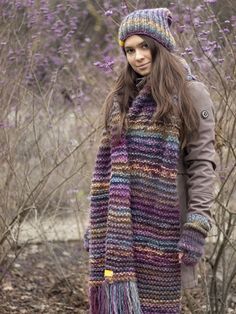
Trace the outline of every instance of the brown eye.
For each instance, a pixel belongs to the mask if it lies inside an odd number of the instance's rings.
[[[126,48],[128,49],[125,49],[126,54],[130,54],[134,52],[134,49],[130,48]]]
[[[142,48],[147,49],[149,49],[148,44],[144,43],[142,46]]]

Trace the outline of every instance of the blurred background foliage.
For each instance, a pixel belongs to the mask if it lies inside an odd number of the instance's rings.
[[[125,1],[111,0],[0,0],[0,96],[1,100],[0,113],[0,159],[1,163],[0,182],[0,263],[6,267],[11,267],[4,262],[10,250],[17,250],[18,244],[27,241],[78,239],[82,237],[88,218],[90,180],[100,136],[102,121],[102,104],[124,61],[124,56],[117,43],[117,32],[120,21],[128,12],[143,8],[168,7],[173,13],[173,33],[177,42],[177,53],[186,59],[197,79],[202,80],[208,87],[215,105],[218,163],[215,205],[212,211],[215,223],[208,245],[209,250],[202,272],[201,283],[204,293],[203,301],[205,313],[226,313],[231,306],[236,287],[235,281],[236,271],[235,261],[236,237],[235,232],[236,218],[235,197],[236,175],[236,133],[235,77],[236,61],[235,55],[236,39],[236,8],[234,0],[184,0],[180,1],[130,0]],[[210,276],[204,276],[206,270]],[[194,303],[189,295],[190,302]]]

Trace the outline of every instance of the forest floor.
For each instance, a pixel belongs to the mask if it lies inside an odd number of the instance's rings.
[[[7,272],[4,268],[0,269],[0,314],[32,314],[36,313],[53,314],[59,313],[62,314],[88,314],[88,301],[87,297],[88,285],[88,254],[83,248],[82,241],[78,241],[56,242],[34,243],[17,249],[19,254],[17,257],[12,253],[9,254],[5,264],[5,268],[10,262],[11,266]],[[205,300],[204,294],[200,286],[183,297],[183,305],[182,314],[202,314],[206,313]],[[192,309],[188,309],[187,304],[187,299],[190,301]]]
[[[14,260],[11,268],[7,272],[2,281],[0,288],[0,314],[31,314],[38,313],[53,314],[57,313],[64,314],[75,313],[80,314],[84,314],[88,312],[87,290],[88,266],[88,254],[84,251],[81,241],[70,241],[68,242],[49,242],[45,244],[33,244],[25,246],[17,258],[12,253],[8,257],[8,263]],[[2,275],[6,271],[1,268]]]

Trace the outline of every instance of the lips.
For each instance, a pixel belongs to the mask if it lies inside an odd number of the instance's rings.
[[[144,68],[150,64],[150,62],[147,63],[136,67],[139,69],[140,69]]]

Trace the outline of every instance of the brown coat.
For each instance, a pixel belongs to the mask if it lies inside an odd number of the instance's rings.
[[[214,124],[214,108],[209,94],[204,84],[197,81],[190,81],[189,86],[195,107],[200,118],[198,137],[187,136],[186,144],[182,150],[179,162],[178,169],[177,185],[181,211],[181,225],[183,225],[186,220],[186,216],[188,211],[199,213],[206,216],[211,220],[210,209],[213,202],[213,191],[215,175],[214,172],[216,166],[215,163],[215,154],[214,143],[215,137]],[[182,263],[182,288],[191,288],[197,285],[197,273],[195,267],[185,266]]]
[[[181,210],[181,226],[185,223],[188,211],[193,211],[205,215],[211,220],[210,209],[213,202],[213,191],[215,175],[214,173],[215,167],[215,155],[214,142],[215,138],[214,125],[214,108],[209,94],[204,84],[197,81],[191,81],[189,84],[193,101],[200,118],[200,125],[197,139],[190,136],[187,139],[184,149],[182,149],[179,161],[178,168],[177,186],[179,199]],[[196,267],[186,266],[182,264],[182,288],[193,288],[197,283],[197,276]],[[88,231],[85,235],[85,246],[88,251]]]

